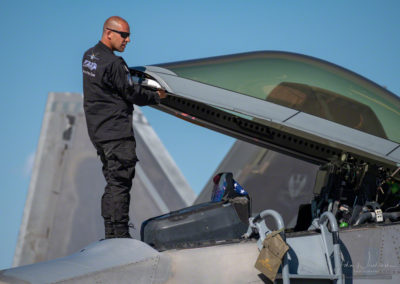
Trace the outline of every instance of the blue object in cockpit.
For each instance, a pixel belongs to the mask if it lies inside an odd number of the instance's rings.
[[[221,201],[225,196],[226,198],[227,199],[232,198],[238,196],[248,196],[248,194],[244,188],[236,181],[233,178],[233,177],[232,173],[218,173],[213,179],[214,183],[214,187],[212,193],[211,201],[213,202],[217,202]]]

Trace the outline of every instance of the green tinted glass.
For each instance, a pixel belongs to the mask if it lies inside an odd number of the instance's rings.
[[[352,128],[400,143],[400,99],[391,93],[372,82],[354,73],[332,64],[313,58],[296,54],[279,52],[255,52],[250,53],[165,64],[158,66],[171,70],[179,76],[272,102],[330,120]]]

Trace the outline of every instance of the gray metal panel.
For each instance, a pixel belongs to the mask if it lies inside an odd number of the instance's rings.
[[[324,138],[333,141],[356,148],[358,148],[370,153],[380,156],[384,156],[398,146],[398,144],[394,142],[363,132],[347,127],[341,125],[331,121],[325,120],[309,114],[301,112],[287,120],[284,124],[289,126]]]
[[[343,271],[347,278],[353,278],[355,283],[400,283],[400,224],[388,226],[356,228],[339,232],[342,243],[341,248],[344,260],[343,263]],[[368,278],[370,282],[366,281]]]
[[[386,155],[400,145],[389,140],[384,139],[338,124],[304,113],[262,100],[234,92],[176,76],[169,73],[162,68],[146,67],[149,75],[154,77],[164,87],[170,92],[183,97],[210,105],[268,121],[274,123],[274,127],[282,129],[283,127],[292,132],[316,139],[315,136],[326,140],[336,146],[343,149],[349,147],[368,154],[374,154],[379,157],[400,163],[400,159],[395,155]]]
[[[30,185],[14,259],[14,266],[28,264],[64,256],[74,252],[92,242],[104,237],[103,223],[100,212],[100,202],[105,183],[101,170],[101,163],[88,137],[82,106],[82,98],[81,94],[57,93],[50,93],[47,103]],[[134,237],[139,238],[141,222],[149,218],[191,205],[195,195],[144,116],[138,107],[134,113],[134,127],[137,143],[137,153],[140,159],[131,192],[130,219],[137,229],[130,231]]]
[[[324,253],[324,247],[322,239],[320,234],[316,235],[306,236],[295,238],[288,238],[287,242],[290,248],[288,252],[289,266],[289,274],[312,275],[320,275],[329,274],[328,268]]]
[[[158,252],[146,244],[137,240],[127,239],[112,239],[94,243],[79,252],[66,257],[46,262],[5,270],[0,274],[0,281],[3,276],[20,280],[27,281],[32,284],[37,283],[51,283],[69,280],[75,284],[80,277],[85,276],[95,282],[94,280],[96,272],[111,270],[123,266],[131,265],[129,281],[132,283],[161,283],[168,279],[168,273],[164,273],[161,280],[154,279],[156,274],[153,267],[157,264],[161,256]],[[121,277],[117,275],[113,280],[109,275],[105,275],[101,282],[104,283],[121,283]],[[168,261],[165,263],[168,268]]]
[[[96,281],[103,283],[248,283],[264,283],[260,277],[260,272],[253,266],[259,254],[256,242],[247,242],[181,250],[172,250],[159,253],[145,244],[133,240],[115,239],[94,243],[80,252],[67,257],[27,266],[0,271],[0,280],[6,280],[6,277],[37,283],[92,283]],[[304,255],[298,252],[295,256],[292,252],[293,261],[295,265],[294,269],[297,273],[306,272],[313,275],[326,273],[326,266],[324,257],[320,250],[309,250],[310,246],[315,247],[322,247],[321,239],[314,235],[298,239],[288,240],[290,247],[299,245],[304,250],[309,251]]]
[[[195,283],[264,283],[263,278],[254,265],[259,253],[257,245],[255,241],[216,245],[206,247],[166,251],[159,253],[145,244],[134,240],[124,239],[116,239],[99,242],[88,246],[85,250],[67,257],[43,263],[0,271],[0,280],[9,283],[15,283],[19,280],[35,283],[47,283],[57,281],[64,283]],[[400,269],[399,248],[400,224],[348,229],[340,231],[340,240],[343,263],[343,272],[345,276],[345,283],[376,283],[389,284],[400,283]],[[312,232],[308,235],[296,236],[296,233],[287,235],[287,241],[290,247],[289,256],[292,273],[314,275],[326,273],[326,262],[321,252],[322,244],[319,236]],[[322,283],[322,281],[312,282],[311,280],[291,279],[291,283]]]

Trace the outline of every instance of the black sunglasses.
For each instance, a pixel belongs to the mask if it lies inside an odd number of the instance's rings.
[[[126,32],[123,32],[108,28],[105,29],[118,33],[118,35],[119,33],[121,37],[125,39],[126,38],[130,36],[130,33]]]

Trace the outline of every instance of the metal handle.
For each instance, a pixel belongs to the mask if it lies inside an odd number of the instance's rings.
[[[341,284],[343,283],[342,272],[342,263],[340,254],[339,233],[337,222],[335,217],[331,212],[327,211],[322,214],[319,220],[319,223],[322,235],[325,243],[326,243],[326,240],[324,234],[326,233],[327,229],[325,223],[329,222],[331,226],[331,230],[333,239],[333,248],[335,268],[335,273],[334,273],[338,280],[337,279],[337,284]],[[331,272],[332,274],[332,269],[329,258],[329,255],[327,255],[328,261],[329,259],[328,265]]]
[[[262,249],[262,245],[266,235],[272,231],[266,226],[265,219],[268,216],[274,217],[273,218],[276,223],[278,230],[281,230],[281,235],[284,241],[286,241],[284,230],[284,224],[283,220],[281,216],[278,212],[274,210],[269,209],[263,211],[255,217],[250,220],[250,226],[254,225],[257,229],[260,237],[258,241],[259,250]],[[283,257],[282,266],[282,276],[283,284],[290,284],[289,273],[288,261],[286,252]],[[261,248],[260,247],[261,244]]]

